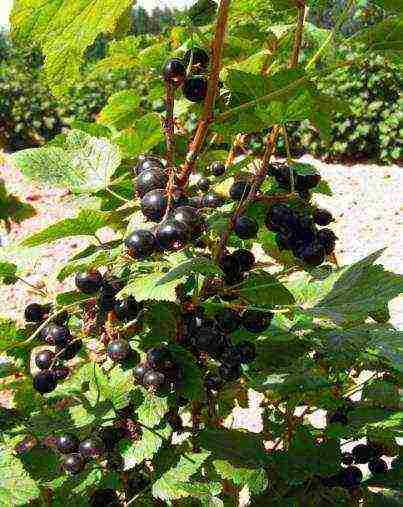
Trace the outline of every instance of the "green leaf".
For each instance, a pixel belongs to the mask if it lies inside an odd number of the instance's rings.
[[[402,372],[403,372],[403,331],[395,330],[387,328],[375,330],[370,333],[371,339],[368,345],[373,352],[388,359],[391,363],[393,367]]]
[[[87,210],[83,209],[76,218],[68,218],[54,224],[24,240],[22,245],[32,247],[55,241],[56,240],[73,236],[92,236],[100,229],[104,227],[108,224],[108,216],[106,213],[94,210]]]
[[[136,275],[135,279],[129,282],[129,283],[118,295],[119,298],[123,298],[130,295],[134,296],[137,301],[151,300],[160,301],[176,301],[176,288],[182,280],[177,279],[163,285],[157,285],[157,283],[161,278],[162,273],[154,273],[143,275]]]
[[[149,113],[138,120],[133,127],[122,132],[116,141],[121,149],[123,154],[127,158],[134,158],[140,154],[149,151],[164,139],[164,134],[161,121],[159,115],[155,113]]]
[[[77,291],[69,291],[67,292],[61,293],[56,296],[56,303],[61,306],[68,306],[75,303],[79,303],[83,301],[87,301],[91,299],[89,296]]]
[[[389,10],[395,12],[399,12],[403,13],[403,0],[374,0],[374,3],[378,5],[380,7],[385,10]]]
[[[171,344],[170,348],[177,364],[181,366],[183,376],[183,380],[178,389],[188,400],[202,400],[204,393],[204,385],[200,370],[193,355],[185,349],[179,346],[172,346]]]
[[[17,271],[17,267],[15,264],[8,262],[0,262],[0,282],[2,282],[7,285],[12,284],[14,284],[17,280],[16,275]]]
[[[108,103],[101,112],[98,119],[99,122],[113,127],[120,130],[132,126],[135,122],[138,116],[138,108],[140,104],[141,98],[135,91],[129,90],[125,90],[116,93],[109,98]]]
[[[166,397],[160,397],[149,392],[143,389],[144,398],[141,404],[136,411],[138,418],[139,422],[151,428],[152,428],[159,424],[164,416],[168,410],[168,401]]]
[[[166,472],[153,484],[152,491],[154,498],[158,498],[162,500],[170,500],[182,498],[189,496],[188,492],[181,488],[181,484],[188,482],[193,475],[199,470],[210,454],[209,452],[202,452],[200,453],[188,453],[180,457],[180,459],[176,466],[175,466]]]
[[[342,324],[347,321],[364,319],[371,312],[375,311],[403,292],[403,275],[399,275],[385,271],[383,267],[373,263],[382,255],[383,249],[372,254],[348,268],[341,270],[341,274],[325,297],[309,310],[313,316],[326,316],[338,324]]]
[[[198,26],[202,26],[210,23],[215,15],[217,8],[217,3],[213,0],[199,0],[188,10],[188,15],[193,25]]]
[[[262,270],[252,272],[245,282],[240,286],[239,291],[240,296],[248,301],[252,305],[259,307],[267,307],[271,308],[275,306],[290,305],[295,302],[294,298],[287,288],[283,285],[272,275]]]
[[[192,274],[201,274],[205,276],[219,275],[223,276],[222,270],[212,261],[206,258],[202,257],[196,257],[184,262],[171,270],[158,281],[156,285],[163,285],[170,282],[183,277],[188,276]]]
[[[12,194],[8,194],[4,181],[0,178],[0,220],[5,220],[14,222],[19,224],[24,220],[31,217],[35,215],[35,209],[30,205],[26,203],[21,202],[19,198]]]
[[[11,452],[3,448],[0,451],[0,505],[5,507],[25,505],[31,501],[39,497],[40,491],[36,483],[28,474],[25,470],[20,460],[14,456]]]
[[[388,382],[378,379],[365,385],[362,393],[361,402],[371,406],[391,409],[395,408],[398,409],[400,400],[399,391],[398,387]]]
[[[56,95],[61,95],[80,78],[80,70],[86,50],[96,39],[101,33],[112,33],[119,19],[134,2],[133,0],[124,0],[118,3],[114,0],[64,0],[56,2],[48,0],[44,2],[40,2],[29,0],[20,0],[14,4],[11,16],[11,20],[14,37],[19,41],[40,43],[45,56],[45,70],[48,83]]]
[[[360,32],[351,39],[355,42],[361,42],[365,44],[369,50],[384,53],[395,53],[400,54],[403,50],[403,39],[402,35],[403,31],[403,15],[389,18],[382,21],[376,25]]]
[[[164,341],[174,341],[177,335],[177,324],[176,307],[171,303],[160,302],[162,303],[156,303],[150,306],[145,316],[145,322],[151,330],[147,336],[147,342],[153,341],[151,342],[158,344]]]
[[[254,469],[235,467],[226,461],[220,460],[215,460],[213,464],[217,472],[222,479],[230,480],[237,486],[242,487],[247,486],[250,492],[256,494],[261,494],[268,488],[268,481],[266,473],[263,468]]]
[[[124,440],[119,443],[119,450],[124,460],[124,470],[129,470],[146,460],[151,460],[159,450],[163,444],[164,440],[168,440],[172,432],[171,428],[168,425],[162,428],[158,428],[152,431],[145,428],[142,429],[142,435],[140,440],[133,442],[128,440]]]

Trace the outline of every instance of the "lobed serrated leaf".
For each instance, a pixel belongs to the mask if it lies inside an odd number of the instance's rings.
[[[18,266],[13,263],[7,262],[0,262],[0,282],[2,282],[7,285],[9,284],[13,284],[17,281],[16,275],[17,271],[17,267]]]
[[[252,305],[262,307],[273,307],[277,306],[290,305],[295,302],[294,298],[290,291],[272,275],[264,271],[261,270],[252,272],[247,279],[238,289],[240,296],[248,301]]]
[[[204,385],[200,370],[193,355],[185,349],[177,345],[173,346],[171,344],[170,349],[174,356],[176,363],[181,366],[183,377],[179,390],[188,400],[202,400],[204,393]]]
[[[232,481],[237,486],[243,487],[247,486],[250,492],[256,494],[261,494],[267,489],[268,481],[266,473],[263,468],[252,469],[246,468],[235,467],[229,462],[222,460],[215,460],[213,463],[215,469],[221,478]]]
[[[131,295],[135,297],[137,301],[151,300],[160,301],[169,301],[174,302],[177,298],[175,289],[181,281],[180,279],[176,279],[168,283],[161,285],[157,285],[157,282],[161,279],[162,273],[156,272],[144,275],[138,275],[118,294],[118,298],[123,298]]]
[[[160,117],[155,113],[149,113],[138,120],[132,128],[124,130],[117,139],[117,143],[121,150],[123,155],[127,158],[134,158],[140,154],[150,151],[155,146],[164,139],[164,134]]]
[[[5,507],[25,505],[29,502],[39,497],[40,491],[36,483],[28,474],[24,468],[20,460],[16,457],[8,450],[3,447],[0,450],[0,505]]]
[[[98,119],[99,122],[113,127],[117,129],[122,129],[130,127],[136,120],[138,116],[138,109],[141,99],[139,95],[133,90],[125,90],[116,93],[109,98],[108,103],[101,112]]]
[[[212,261],[206,258],[202,257],[197,257],[189,260],[172,269],[157,282],[156,285],[163,285],[170,282],[183,277],[188,276],[192,274],[200,274],[206,276],[219,275],[223,276],[222,270]]]
[[[136,410],[136,412],[139,422],[151,428],[152,428],[159,424],[164,416],[168,410],[168,401],[166,397],[161,397],[151,393],[143,389],[143,394],[144,398],[140,406]]]

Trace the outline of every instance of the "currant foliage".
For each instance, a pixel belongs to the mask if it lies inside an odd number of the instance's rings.
[[[32,300],[17,323],[4,317],[0,322],[1,373],[3,385],[11,393],[10,404],[0,412],[0,503],[6,505],[217,505],[323,505],[331,500],[335,505],[396,505],[401,474],[401,434],[402,334],[389,323],[388,303],[403,291],[403,277],[387,271],[379,264],[381,250],[350,266],[337,267],[332,214],[315,206],[314,193],[332,193],[314,167],[294,161],[290,154],[281,164],[273,158],[279,136],[288,144],[287,122],[309,120],[327,137],[334,113],[349,106],[316,87],[316,78],[347,62],[338,60],[333,50],[344,38],[337,32],[316,31],[316,43],[305,61],[299,60],[302,41],[314,28],[306,22],[306,7],[317,8],[317,2],[199,1],[189,10],[187,22],[142,48],[136,37],[124,35],[124,15],[133,2],[37,2],[19,0],[13,8],[13,31],[20,40],[39,42],[46,57],[45,73],[57,97],[77,81],[84,52],[100,33],[112,33],[117,39],[95,70],[134,69],[149,89],[146,102],[136,86],[114,93],[94,124],[80,124],[44,147],[16,152],[10,159],[30,179],[69,189],[78,213],[27,238],[18,247],[1,250],[0,279],[9,284],[23,276],[23,259],[50,242],[74,236],[86,237],[89,245],[69,260],[56,276],[58,280],[71,280],[71,291]],[[395,55],[400,49],[401,1],[381,2],[391,16],[360,36],[369,49]],[[292,23],[271,22],[265,15],[251,25],[250,12],[261,16],[268,4],[275,20],[291,17]],[[98,232],[109,227],[113,240],[102,243]],[[243,409],[249,409],[249,424],[238,421]],[[165,109],[159,112],[151,105],[165,100]]]

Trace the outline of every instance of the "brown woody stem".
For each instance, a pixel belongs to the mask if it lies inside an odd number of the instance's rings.
[[[175,169],[174,162],[175,152],[174,133],[175,129],[174,112],[175,89],[173,84],[167,80],[166,85],[166,115],[165,124],[166,154],[167,165],[169,174],[168,179],[168,183],[166,189],[168,201],[167,204],[167,208],[164,219],[168,216],[172,207],[173,197],[175,186]]]

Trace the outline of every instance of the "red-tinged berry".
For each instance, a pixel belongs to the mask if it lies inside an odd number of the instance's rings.
[[[99,457],[103,455],[105,451],[105,445],[102,440],[98,437],[94,436],[82,441],[79,445],[79,451],[81,455],[85,458],[95,458]]]
[[[330,224],[330,223],[334,221],[332,214],[328,211],[324,209],[316,209],[313,213],[313,219],[316,224],[320,226],[326,226]]]
[[[256,348],[254,344],[250,342],[246,341],[244,341],[237,344],[236,349],[240,357],[240,360],[242,364],[248,364],[252,362],[256,359]]]
[[[198,103],[204,101],[207,94],[207,89],[208,87],[206,78],[203,76],[191,76],[184,81],[183,88],[183,93],[186,99],[192,102]]]
[[[74,434],[70,433],[66,433],[57,437],[55,442],[57,450],[62,454],[68,454],[77,453],[79,446],[79,440]]]
[[[224,163],[222,162],[217,161],[213,163],[212,163],[210,167],[210,171],[214,176],[219,177],[224,175],[226,171],[226,167]]]
[[[42,305],[38,303],[30,303],[25,309],[25,319],[27,322],[38,323],[42,322],[44,319],[48,311],[48,307],[44,305]]]
[[[38,368],[42,370],[46,370],[50,368],[55,357],[55,353],[50,350],[41,350],[35,357],[35,363]]]
[[[232,253],[233,257],[235,257],[238,261],[240,265],[241,269],[241,271],[246,272],[250,271],[254,266],[255,264],[255,257],[251,251],[244,249],[238,249]]]
[[[148,370],[144,375],[142,381],[144,385],[152,387],[158,387],[162,386],[165,382],[165,376],[163,373],[152,370]]]
[[[141,174],[144,170],[151,169],[151,168],[164,169],[164,166],[160,158],[150,155],[143,155],[139,157],[138,162],[135,168],[135,172],[137,175]]]
[[[57,382],[54,376],[52,371],[44,370],[37,374],[33,378],[33,388],[41,394],[45,394],[54,391],[57,385]]]
[[[132,295],[127,298],[122,300],[117,301],[114,307],[114,312],[119,321],[128,322],[136,318],[140,310],[140,306]]]
[[[183,58],[184,63],[187,68],[190,64],[192,68],[193,67],[197,67],[198,70],[204,70],[208,67],[209,61],[209,54],[204,49],[197,47],[188,50],[185,54]]]
[[[97,271],[90,271],[92,272],[77,273],[75,279],[75,285],[79,291],[85,294],[91,295],[95,294],[99,291],[101,287],[103,282],[103,278],[101,274]]]
[[[152,168],[143,171],[137,178],[136,185],[137,194],[141,199],[147,193],[153,190],[164,188],[168,182],[168,178],[167,174],[164,169],[156,168]]]
[[[108,344],[107,349],[107,354],[112,361],[117,362],[123,361],[129,357],[131,349],[129,343],[125,340],[119,339],[117,340],[113,340]]]
[[[246,199],[246,198],[249,194],[252,188],[252,186],[250,182],[246,180],[239,180],[234,183],[231,187],[229,193],[231,198],[236,201],[240,201]]]
[[[163,217],[165,213],[167,206],[167,197],[164,189],[156,189],[149,192],[142,198],[141,203],[141,210],[144,216],[149,220],[155,222],[159,222]]]
[[[368,466],[370,472],[375,475],[378,475],[386,473],[388,471],[388,467],[386,462],[382,459],[379,458],[374,460],[369,461]]]
[[[259,228],[258,224],[255,219],[247,216],[240,216],[236,221],[234,229],[235,234],[241,239],[245,240],[255,238],[258,232]]]
[[[252,333],[261,333],[265,331],[269,326],[274,315],[270,312],[262,312],[251,310],[246,310],[242,315],[242,326],[247,330]]]
[[[79,454],[77,453],[72,453],[74,454],[69,454],[64,457],[63,463],[63,467],[65,471],[73,475],[77,474],[84,470],[86,462],[84,458]]]
[[[167,220],[158,226],[155,235],[157,243],[161,250],[169,251],[173,251],[182,249],[189,242],[190,238],[190,228],[186,226],[183,222],[177,222],[173,220]]]
[[[89,499],[90,507],[119,507],[121,504],[118,497],[117,493],[112,489],[101,489],[94,492]]]
[[[134,258],[141,259],[147,258],[157,251],[157,247],[156,240],[154,235],[151,231],[147,230],[136,230],[128,236],[125,240],[125,244],[129,251],[130,256]]]
[[[167,61],[164,68],[163,74],[165,81],[170,82],[178,86],[183,82],[186,77],[186,64],[181,60],[177,58],[174,58]]]

